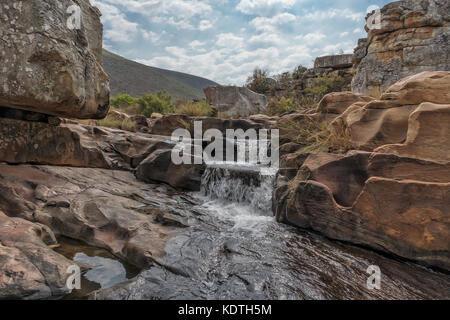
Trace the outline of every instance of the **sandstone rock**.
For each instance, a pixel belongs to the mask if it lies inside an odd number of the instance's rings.
[[[89,245],[105,249],[133,265],[142,268],[147,268],[153,264],[155,260],[164,255],[164,248],[168,240],[175,235],[177,230],[186,226],[184,211],[187,205],[182,195],[169,187],[138,182],[131,172],[89,168],[77,168],[21,165],[16,167],[0,163],[0,209],[9,215],[21,217],[51,228],[56,234],[79,240]]]
[[[90,126],[73,123],[68,123],[56,126],[41,122],[32,122],[0,118],[0,161],[15,164],[31,163],[81,167],[87,167],[117,169],[124,169],[129,170],[135,167],[152,152],[157,148],[171,148],[175,145],[165,138],[152,137],[148,135],[107,128]]]
[[[52,250],[48,246],[56,243],[53,233],[45,226],[27,221],[20,218],[10,218],[0,211],[0,299],[43,299],[62,296],[71,292],[66,286],[66,280],[68,276],[67,270],[73,263]]]
[[[355,52],[355,75],[352,82],[352,91],[371,95],[377,97],[390,86],[402,78],[424,71],[450,71],[448,43],[450,3],[446,0],[434,0],[426,1],[404,0],[390,3],[381,9],[381,25],[379,29],[374,28],[368,29],[369,36],[367,41],[361,41]]]
[[[352,105],[356,103],[367,103],[376,99],[361,94],[357,94],[350,92],[337,92],[335,93],[331,93],[326,95],[320,102],[317,109],[317,113],[328,114],[334,114],[339,115],[343,113]]]
[[[261,94],[256,93],[244,87],[224,86],[212,86],[204,89],[207,101],[212,107],[218,111],[219,115],[234,117],[238,116],[243,117],[263,113],[266,109],[268,105],[268,100],[266,96]]]
[[[137,168],[136,173],[137,178],[143,181],[150,182],[159,182],[166,183],[175,188],[196,191],[200,191],[201,184],[201,180],[205,167],[203,164],[199,165],[193,164],[185,164],[177,165],[173,164],[171,157],[172,153],[172,150],[156,150],[143,161],[140,164]]]
[[[368,179],[368,162],[370,153],[362,152],[351,152],[346,155],[339,155],[324,153],[312,154],[308,157],[299,171],[296,179],[300,179],[304,181],[313,180],[327,186],[332,193],[336,202],[340,205],[346,207],[351,207],[363,188],[366,180]]]
[[[107,114],[109,107],[109,80],[102,67],[101,53],[102,47],[102,25],[100,21],[100,12],[86,0],[62,0],[56,6],[52,0],[31,0],[0,7],[0,44],[0,59],[5,67],[0,76],[0,106],[22,109],[57,116],[82,119],[103,118]],[[66,24],[70,16],[66,12],[69,6],[76,4],[81,8],[82,18],[81,30],[70,30]]]
[[[449,142],[450,132],[450,104],[442,105],[428,103],[424,103],[411,114],[409,120],[409,124],[407,138],[405,144],[396,144],[383,146],[375,151],[382,153],[393,153],[397,155],[434,161],[446,164],[450,162],[450,146]]]
[[[375,177],[368,180],[364,189],[355,204],[353,210],[358,217],[359,222],[356,233],[356,237],[360,238],[360,242],[389,251],[401,256],[445,269],[450,271],[450,254],[449,250],[450,236],[450,211],[448,205],[450,201],[450,183],[428,183],[411,180],[398,181],[389,179]]]
[[[353,61],[353,55],[351,54],[343,54],[339,55],[335,55],[319,57],[315,59],[314,68],[332,68],[334,69],[350,67],[353,65],[352,59]]]
[[[163,115],[159,113],[152,113],[151,115],[151,119],[159,119],[163,117]]]

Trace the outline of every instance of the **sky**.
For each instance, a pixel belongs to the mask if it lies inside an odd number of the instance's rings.
[[[132,60],[151,66],[188,73],[210,79],[224,85],[242,85],[255,67],[266,69],[272,74],[277,74],[287,71],[291,71],[298,65],[312,67],[315,57],[343,52],[352,53],[358,39],[366,36],[364,29],[366,12],[368,8],[380,7],[392,1],[387,0],[139,0],[91,0],[91,3],[100,9],[104,26],[104,48]]]

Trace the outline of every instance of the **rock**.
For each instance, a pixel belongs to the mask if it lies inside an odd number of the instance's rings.
[[[425,264],[447,270],[450,270],[449,237],[450,212],[447,205],[450,195],[450,163],[445,164],[388,154],[371,153],[356,151],[352,151],[345,155],[337,155],[320,153],[310,155],[298,172],[297,176],[290,182],[280,181],[274,194],[275,212],[278,221],[313,230],[331,238],[364,245]]]
[[[368,166],[370,153],[362,152],[351,152],[346,155],[339,155],[324,153],[312,154],[308,157],[299,171],[296,179],[300,179],[304,181],[313,180],[327,186],[331,191],[336,202],[340,205],[346,207],[351,207],[363,188],[368,177]]]
[[[224,86],[212,86],[204,89],[207,101],[213,108],[217,110],[220,116],[238,117],[243,117],[263,113],[266,109],[268,105],[268,100],[266,96],[261,94],[256,93],[244,87]]]
[[[48,246],[56,243],[55,237],[49,228],[45,226],[27,221],[20,218],[10,218],[0,211],[0,270],[2,271],[0,275],[0,299],[46,299],[65,295],[71,292],[66,286],[66,280],[68,276],[67,269],[74,263],[53,251]]]
[[[99,119],[105,117],[109,109],[109,80],[102,67],[102,25],[100,21],[100,12],[86,0],[76,0],[75,4],[81,8],[81,29],[68,29],[67,22],[70,16],[66,12],[75,1],[62,0],[57,7],[52,0],[31,0],[21,2],[21,5],[1,6],[0,11],[0,35],[1,41],[0,59],[5,65],[0,77],[0,106],[26,110],[57,116],[82,119]]]
[[[354,54],[355,67],[355,75],[352,82],[352,91],[378,97],[390,86],[401,79],[425,71],[450,71],[448,51],[449,21],[450,3],[445,0],[418,1],[414,0],[405,0],[389,3],[381,9],[381,24],[379,29],[366,27],[369,36],[367,41],[361,40]]]
[[[375,151],[382,153],[392,153],[401,156],[429,160],[445,164],[450,162],[450,147],[449,143],[450,131],[450,104],[441,105],[429,103],[423,103],[410,115],[408,131],[406,142],[402,144],[398,144],[386,145],[379,148]]]
[[[48,227],[56,234],[78,240],[95,247],[104,248],[116,256],[140,268],[149,268],[158,257],[163,256],[166,243],[176,232],[186,224],[184,210],[188,204],[179,193],[167,186],[146,184],[138,181],[131,172],[100,169],[19,165],[15,167],[0,163],[0,209],[8,215],[23,218]],[[56,270],[51,271],[57,276]]]
[[[405,78],[393,85],[382,95],[380,100],[374,100],[364,104],[359,102],[352,105],[331,123],[331,128],[339,132],[344,132],[348,133],[352,145],[356,148],[370,151],[387,144],[397,144],[404,143],[407,137],[409,118],[411,114],[415,111],[419,104],[429,101],[440,103],[444,101],[450,101],[450,97],[448,93],[448,88],[450,88],[450,72],[425,72]],[[324,97],[331,101],[333,99]]]
[[[315,59],[314,68],[331,68],[336,69],[350,67],[353,65],[353,55],[351,54],[341,54],[339,55],[335,55],[319,57]]]
[[[356,229],[356,236],[359,242],[394,253],[394,254],[448,270],[450,270],[450,254],[449,250],[450,236],[450,211],[448,205],[450,201],[450,183],[429,183],[410,180],[400,181],[375,177],[368,180],[363,191],[356,201],[353,210],[358,217],[358,224]]]
[[[46,123],[23,121],[4,118],[0,118],[0,161],[15,164],[31,163],[68,166],[119,169],[130,170],[135,167],[152,152],[157,148],[171,148],[175,145],[164,138],[113,129],[96,127],[72,123],[66,123],[59,126],[54,126]]]
[[[201,184],[201,180],[205,167],[204,163],[200,165],[192,164],[185,164],[177,165],[173,164],[171,157],[172,155],[172,150],[156,150],[143,161],[141,162],[136,171],[136,177],[142,181],[151,182],[159,182],[166,183],[175,188],[194,191],[200,191]]]
[[[437,104],[446,104],[450,102],[450,72],[439,71],[435,72],[424,72],[407,77],[399,81],[386,90],[381,97],[381,101],[387,101],[387,106],[418,105],[424,102],[429,102]]]
[[[108,118],[113,119],[111,120],[124,121],[131,118],[130,117],[130,116],[125,113],[117,111],[118,110],[111,110],[108,114]]]
[[[391,154],[385,154],[375,153],[370,156],[368,171],[368,176],[375,177],[382,177],[391,179],[412,180],[427,182],[444,183],[450,181],[450,164],[441,164],[434,162],[405,157],[401,157]]]
[[[159,119],[163,117],[163,115],[159,113],[152,113],[150,118],[153,119]]]
[[[331,93],[326,95],[320,102],[317,109],[317,113],[328,114],[334,114],[339,115],[343,113],[352,105],[356,103],[363,103],[365,104],[376,99],[361,94],[357,94],[350,92],[337,92],[335,93]]]

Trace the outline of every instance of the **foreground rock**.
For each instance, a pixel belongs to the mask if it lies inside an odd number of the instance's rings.
[[[275,194],[276,211],[277,219],[300,227],[314,230],[332,238],[365,245],[432,266],[450,270],[450,254],[448,244],[450,240],[450,212],[447,204],[450,198],[450,185],[449,180],[450,164],[443,164],[408,158],[403,158],[392,155],[371,154],[363,152],[351,152],[345,156],[325,154],[312,155],[307,159],[294,180],[288,185],[280,184]]]
[[[89,0],[64,0],[55,5],[53,0],[29,0],[0,6],[0,59],[3,63],[3,69],[0,75],[0,106],[4,106],[38,112],[51,115],[82,119],[103,118],[109,110],[109,80],[102,67],[102,25],[100,21],[100,12],[89,4]],[[66,24],[70,16],[65,12],[74,4],[81,8],[81,28],[71,30]],[[18,50],[18,46],[23,50]]]
[[[391,85],[403,78],[423,71],[450,70],[448,46],[450,11],[450,3],[446,0],[434,0],[426,1],[404,0],[390,3],[381,9],[381,23],[380,28],[368,28],[368,39],[359,42],[359,46],[355,51],[354,59],[355,63],[355,75],[352,82],[352,91],[378,97]]]
[[[11,166],[0,163],[0,209],[9,216],[14,216],[38,223],[52,230],[56,234],[79,240],[93,246],[106,249],[118,257],[140,268],[147,268],[153,264],[154,260],[162,255],[165,244],[172,232],[184,227],[184,211],[186,203],[183,196],[169,187],[152,185],[138,182],[131,172],[99,169],[37,166]]]
[[[244,87],[224,86],[215,86],[211,87],[208,87],[204,89],[207,101],[221,116],[236,117],[236,116],[241,117],[264,113],[268,105],[268,100],[266,96],[261,94],[256,93]]]
[[[0,210],[0,299],[44,299],[67,294],[71,291],[66,286],[67,272],[68,268],[75,263],[66,259],[53,251],[49,246],[57,243],[54,235],[48,227],[38,223],[33,223],[20,218],[10,218]]]

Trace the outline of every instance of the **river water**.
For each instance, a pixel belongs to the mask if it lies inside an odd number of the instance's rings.
[[[96,299],[335,299],[450,299],[450,277],[411,263],[384,256],[366,249],[328,240],[318,235],[275,222],[272,211],[272,194],[276,173],[253,166],[232,164],[209,165],[202,179],[202,192],[178,199],[186,209],[178,213],[188,222],[189,228],[168,242],[165,257],[157,261],[154,267],[143,272],[133,280],[96,293]],[[367,285],[368,276],[367,269],[374,265],[381,269],[381,289],[370,290]]]

